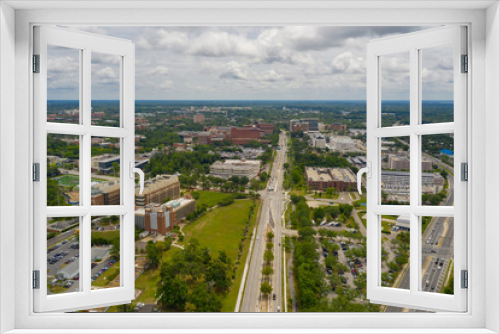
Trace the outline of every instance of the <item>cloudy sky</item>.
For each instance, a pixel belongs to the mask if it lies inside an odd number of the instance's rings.
[[[136,46],[136,99],[145,100],[365,100],[366,76],[365,55],[367,42],[372,39],[424,29],[419,27],[332,27],[289,26],[281,27],[78,27],[82,30],[132,40]],[[49,99],[73,99],[78,96],[78,54],[73,50],[51,47],[49,51]],[[452,99],[451,71],[450,48],[443,48],[424,58],[423,80],[428,82],[424,98],[443,100]],[[118,80],[119,58],[95,54],[93,58],[92,79],[92,99],[116,99],[118,92]],[[382,88],[384,99],[408,99],[408,56],[403,54],[382,59],[383,79]]]

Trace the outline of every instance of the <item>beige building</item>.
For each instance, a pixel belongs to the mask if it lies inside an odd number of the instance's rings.
[[[388,159],[388,167],[389,169],[398,170],[409,170],[410,168],[410,161],[408,157],[397,156],[391,155]],[[423,159],[421,163],[422,163],[422,170],[432,170],[432,162],[425,159]]]
[[[218,161],[211,165],[210,170],[210,175],[222,178],[227,179],[233,176],[237,176],[240,177],[245,176],[251,179],[255,177],[260,174],[261,164],[263,163],[259,160],[248,160],[244,159],[238,160],[233,159],[229,159],[222,162]]]
[[[142,195],[138,193],[140,189],[138,184],[136,185],[135,192],[135,198],[136,206],[144,206],[150,203],[163,203],[166,199],[174,200],[179,198],[180,194],[180,183],[178,177],[174,175],[157,175],[157,176],[148,180],[144,184],[144,190]]]

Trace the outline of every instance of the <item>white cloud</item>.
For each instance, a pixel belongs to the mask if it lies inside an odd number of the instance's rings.
[[[417,27],[343,27],[287,26],[283,27],[90,27],[80,29],[131,40],[136,44],[136,98],[141,99],[263,99],[267,98],[290,99],[365,99],[366,73],[366,44],[370,39],[422,29]],[[78,63],[67,53],[59,52],[49,64],[53,64],[53,74],[49,89],[53,96],[62,96],[67,93],[61,88],[73,87],[70,81],[77,82],[78,68]],[[435,56],[423,73],[434,98],[450,96],[450,65],[438,60],[446,55]],[[93,58],[93,79],[98,83],[103,95],[111,95],[112,84],[119,76],[119,57],[96,54]],[[407,79],[404,74],[408,67],[399,59],[388,59],[383,65],[384,90],[391,93],[391,98],[406,97]]]

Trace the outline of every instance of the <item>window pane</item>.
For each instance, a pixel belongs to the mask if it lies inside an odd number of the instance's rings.
[[[57,46],[47,45],[47,122],[55,122],[77,124],[79,123],[80,93],[80,50]]]
[[[121,77],[121,56],[101,54],[92,52],[92,71],[91,75],[92,85],[92,100],[91,104],[92,108],[91,120],[93,125],[120,127],[120,99]]]
[[[381,138],[381,196],[382,204],[401,205],[408,205],[410,201],[410,162],[409,137],[392,137],[390,138]]]
[[[410,270],[409,266],[410,246],[409,217],[405,216],[393,216],[383,215],[380,217],[381,225],[381,286],[390,287],[401,289],[409,289],[410,285]]]
[[[116,138],[100,137],[92,137],[91,142],[91,148],[92,160],[91,164],[92,172],[92,185],[91,189],[92,199],[91,201],[92,205],[120,205],[120,172],[121,168],[120,149],[120,139]]]
[[[92,227],[91,238],[91,261],[92,289],[97,289],[115,287],[120,287],[120,226],[121,221],[120,216],[97,216],[92,218],[91,227]]]
[[[420,50],[421,60],[422,118],[422,124],[445,122],[454,122],[454,100],[453,96],[454,90],[454,70],[453,45],[449,45]]]
[[[384,55],[379,57],[380,61],[381,85],[381,118],[383,127],[409,125],[410,120],[409,116],[410,84],[409,82],[410,70],[409,52],[405,52],[391,55]]]
[[[453,190],[454,180],[453,176],[454,172],[453,164],[454,138],[453,134],[440,134],[438,135],[428,135],[422,136],[422,201],[422,205],[436,206],[438,205],[453,206]]]
[[[47,206],[60,206],[79,205],[80,201],[79,162],[79,157],[80,147],[79,145],[80,137],[75,135],[47,134]]]
[[[453,278],[454,238],[454,220],[450,217],[421,217],[422,235],[422,279],[421,290],[429,292],[450,294],[454,294],[453,286],[454,276]]]
[[[79,291],[80,252],[79,247],[79,227],[80,217],[60,217],[58,218],[47,218],[47,295],[74,292]]]

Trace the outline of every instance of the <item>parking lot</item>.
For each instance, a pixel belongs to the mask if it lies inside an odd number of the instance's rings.
[[[70,238],[54,245],[48,250],[47,257],[47,282],[50,288],[48,290],[48,294],[63,293],[74,292],[79,291],[79,274],[78,272],[72,277],[64,279],[58,279],[56,276],[59,270],[64,268],[74,263],[79,263],[80,259],[79,245],[76,238]],[[116,263],[107,255],[101,262],[93,263],[91,272],[93,281],[104,273],[108,269]]]

